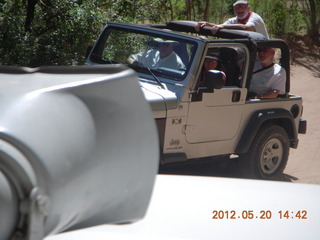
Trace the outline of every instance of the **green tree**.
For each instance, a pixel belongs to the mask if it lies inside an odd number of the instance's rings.
[[[206,21],[217,23],[221,23],[234,15],[232,5],[235,0],[66,0],[1,0],[0,5],[0,65],[20,65],[27,66],[83,64],[87,46],[92,45],[102,28],[108,21],[142,23],[164,23],[171,20],[183,20]],[[279,37],[289,33],[308,33],[316,39],[319,37],[320,19],[320,0],[270,0],[266,1],[256,0],[250,0],[251,9],[263,17],[271,36]]]
[[[18,0],[11,1],[7,0],[0,4],[0,43],[1,47],[0,51],[1,57],[0,63],[3,65],[21,65],[28,66],[51,65],[61,65],[78,64],[83,63],[87,45],[91,42],[92,43],[105,23],[103,11],[99,11],[99,6],[92,1],[64,1],[60,0],[42,1],[27,1],[24,5],[24,1]]]
[[[296,5],[300,6],[302,10],[305,22],[307,26],[308,33],[314,37],[319,37],[320,29],[320,0],[295,0]]]
[[[281,0],[276,0],[278,1],[274,1],[274,3],[272,7],[272,13],[269,26],[269,30],[277,37],[282,37],[280,36],[284,35],[286,28],[286,21],[288,14],[285,2]]]

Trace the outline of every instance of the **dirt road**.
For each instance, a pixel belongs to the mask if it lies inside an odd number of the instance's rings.
[[[313,67],[307,68],[301,65],[292,65],[291,70],[291,92],[295,94],[303,96],[303,105],[304,107],[303,118],[306,119],[308,124],[307,129],[307,134],[303,135],[299,135],[299,140],[300,138],[298,149],[291,149],[288,163],[285,172],[292,181],[297,182],[320,184],[320,92],[320,63],[317,69],[315,63]]]

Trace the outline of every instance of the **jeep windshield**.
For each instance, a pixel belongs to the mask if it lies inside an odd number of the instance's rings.
[[[179,81],[183,80],[189,69],[196,47],[196,43],[179,38],[175,38],[153,33],[136,31],[119,28],[107,27],[100,38],[100,40],[94,48],[90,56],[90,61],[94,64],[125,64],[135,70],[140,77],[158,81],[163,78]]]

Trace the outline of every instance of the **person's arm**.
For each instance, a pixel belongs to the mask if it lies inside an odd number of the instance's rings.
[[[249,22],[246,24],[228,24],[212,25],[212,29],[211,30],[212,34],[216,34],[220,29],[236,29],[240,30],[255,31],[255,27],[253,23]]]
[[[130,55],[127,59],[127,62],[130,64],[136,65],[140,65],[141,64],[140,61],[142,61],[143,57],[142,59],[143,54],[145,57],[146,53],[140,52],[142,53],[134,54]]]
[[[271,86],[272,90],[267,91],[257,97],[257,98],[264,99],[270,99],[277,98],[279,94],[281,94],[285,93],[286,76],[286,72],[284,68],[280,68],[282,69],[275,75],[273,77],[271,81],[272,81],[272,85]]]
[[[202,21],[203,22],[199,22],[194,25],[196,26],[194,26],[196,31],[199,32],[201,28],[205,27],[206,26],[212,27],[216,25],[217,24],[213,24],[208,22]]]
[[[275,66],[280,68],[280,71],[272,77],[271,82],[272,82],[271,86],[272,90],[266,92],[260,95],[260,98],[258,95],[258,98],[263,99],[268,99],[277,98],[279,94],[281,94],[285,93],[286,76],[286,72],[285,69],[277,65]]]
[[[280,92],[281,91],[277,89],[273,89],[273,90],[268,91],[258,96],[257,97],[257,98],[262,99],[272,99],[277,98]]]

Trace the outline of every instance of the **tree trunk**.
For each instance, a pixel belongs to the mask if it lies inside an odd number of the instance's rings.
[[[314,36],[318,36],[319,34],[319,27],[317,21],[317,10],[315,0],[309,0],[310,8],[310,17],[311,27],[310,25],[311,29],[310,28],[311,32],[311,35]]]
[[[191,20],[191,14],[192,4],[192,0],[186,0],[186,18],[187,20]]]
[[[169,0],[170,9],[171,15],[171,20],[175,19],[174,18],[173,13],[174,10],[173,9],[172,0]]]
[[[210,0],[207,0],[206,3],[206,5],[204,13],[204,21],[208,21],[208,16],[209,10]]]
[[[32,22],[34,18],[35,8],[36,3],[37,5],[38,0],[26,0],[26,14],[25,25],[25,29],[27,32],[31,31],[31,28]]]

